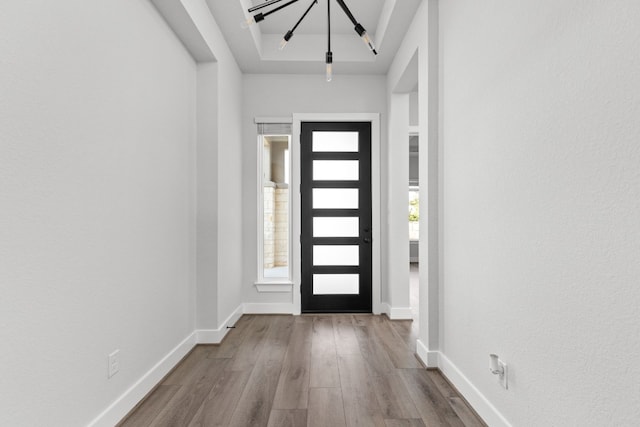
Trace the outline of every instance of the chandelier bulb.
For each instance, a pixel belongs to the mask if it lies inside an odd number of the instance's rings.
[[[252,25],[256,23],[258,23],[264,20],[266,16],[262,13],[258,13],[255,15],[251,16],[245,20],[241,22],[241,27],[244,29],[248,28]]]
[[[293,31],[291,30],[289,30],[285,35],[281,41],[280,44],[279,49],[282,50],[284,49],[289,41],[292,37],[293,35]]]
[[[332,66],[333,60],[333,56],[331,51],[326,52],[326,79],[327,83],[332,81],[333,73]]]
[[[241,28],[246,29],[250,27],[252,25],[256,23],[256,22],[253,16],[252,16],[244,20],[240,23]]]
[[[358,22],[354,28],[354,29],[359,36],[360,36],[363,41],[374,54],[377,55],[377,52],[374,44],[373,41],[363,26],[359,23]]]
[[[374,44],[372,40],[366,31],[364,31],[361,36],[361,38],[363,41],[374,54],[377,55],[377,52]]]

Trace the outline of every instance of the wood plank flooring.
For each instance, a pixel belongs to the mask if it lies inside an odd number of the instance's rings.
[[[391,321],[384,316],[360,315],[244,315],[219,346],[197,346],[127,418],[120,423],[120,427],[195,426],[272,427],[361,426],[368,427],[433,426],[480,427],[485,425],[438,371],[426,371],[414,355],[415,330],[409,322]]]

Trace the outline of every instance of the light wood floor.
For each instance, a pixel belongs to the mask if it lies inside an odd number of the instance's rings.
[[[325,426],[331,427],[350,426],[412,427],[425,426],[485,426],[482,422],[438,372],[425,370],[414,355],[411,322],[389,320],[384,316],[356,315],[270,316],[244,315],[219,346],[197,346],[120,425],[127,426],[230,426],[246,427]]]

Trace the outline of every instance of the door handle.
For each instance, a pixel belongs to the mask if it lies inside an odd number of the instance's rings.
[[[371,243],[371,238],[365,237],[364,239],[363,237],[363,242],[366,243]]]

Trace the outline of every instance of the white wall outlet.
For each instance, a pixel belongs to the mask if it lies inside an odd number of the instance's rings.
[[[507,365],[504,361],[500,360],[498,354],[490,354],[490,364],[489,369],[492,374],[496,375],[499,379],[499,383],[506,389],[508,389],[508,372]]]
[[[108,378],[110,378],[115,375],[119,371],[120,365],[120,360],[119,351],[121,350],[116,350],[109,354],[108,357]]]
[[[499,376],[499,381],[503,388],[508,389],[508,368],[506,363],[501,360],[498,361],[499,366],[503,369],[503,374]]]

